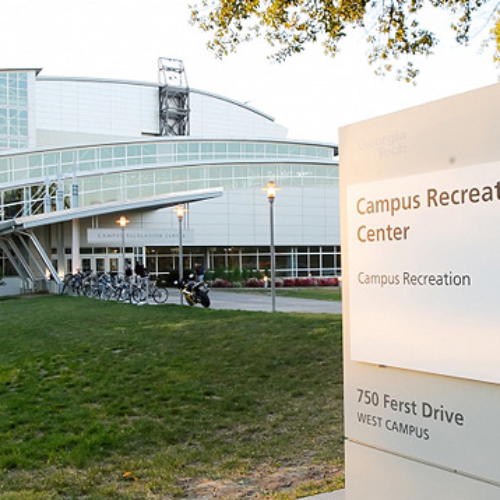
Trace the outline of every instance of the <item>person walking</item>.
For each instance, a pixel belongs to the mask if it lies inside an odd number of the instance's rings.
[[[199,263],[195,263],[195,270],[196,280],[197,282],[201,282],[204,281],[205,268],[204,268],[203,264]]]

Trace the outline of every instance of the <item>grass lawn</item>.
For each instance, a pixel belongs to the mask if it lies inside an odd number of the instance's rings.
[[[140,307],[75,297],[41,296],[35,298],[0,301],[0,362],[0,498],[12,500],[55,499],[233,499],[244,498],[286,500],[342,487],[343,443],[341,317],[326,315],[217,311],[173,306]]]
[[[338,287],[304,287],[290,288],[276,288],[276,296],[310,299],[332,301],[341,301],[341,289]],[[265,289],[263,288],[247,288],[243,289],[233,288],[216,288],[213,290],[241,293],[246,293],[271,294],[270,288]]]

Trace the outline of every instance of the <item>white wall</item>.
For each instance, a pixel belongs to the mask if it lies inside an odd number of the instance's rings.
[[[36,116],[39,131],[38,146],[67,145],[67,136],[63,133],[84,134],[79,142],[77,134],[73,136],[75,143],[88,140],[87,134],[91,134],[94,138],[102,137],[103,143],[111,137],[122,138],[141,138],[143,133],[154,134],[159,133],[159,100],[158,87],[115,82],[106,82],[64,79],[37,79],[36,93],[37,97]]]
[[[20,295],[22,288],[22,280],[18,277],[4,277],[2,281],[6,284],[0,286],[0,296]]]
[[[193,90],[190,94],[190,135],[196,137],[254,138],[283,139],[287,137],[287,129],[273,121],[265,115],[239,104],[214,95],[207,94]]]
[[[192,232],[193,239],[189,241],[189,246],[269,246],[270,231],[269,224],[269,205],[265,191],[258,189],[227,190],[222,197],[210,200],[190,204],[186,219],[186,228]],[[333,186],[323,187],[288,187],[279,191],[274,205],[275,223],[275,243],[279,246],[301,246],[340,245],[339,210],[338,190]],[[131,221],[130,227],[149,229],[156,228],[167,228],[177,231],[178,223],[173,208],[158,211],[126,214]],[[116,227],[116,216],[100,216],[99,227]],[[86,228],[91,221],[82,224],[82,243],[86,242]]]
[[[104,142],[122,139],[142,138],[146,134],[159,134],[159,87],[154,84],[138,84],[129,82],[105,81],[64,78],[41,78],[36,81],[36,128],[38,132],[37,145],[43,147],[82,144],[92,142]],[[230,99],[196,90],[190,90],[190,136],[197,137],[253,138],[284,139],[287,135],[287,129],[276,123],[267,115]]]

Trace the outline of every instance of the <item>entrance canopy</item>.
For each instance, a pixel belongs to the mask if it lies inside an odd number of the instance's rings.
[[[180,204],[197,202],[222,196],[223,192],[223,188],[214,188],[176,193],[172,193],[144,198],[138,198],[131,200],[99,204],[78,208],[67,209],[53,212],[22,217],[0,222],[0,236],[17,231],[30,229],[47,225],[95,216],[122,212],[126,211],[147,210],[166,208]]]
[[[51,279],[60,285],[61,281],[48,255],[36,236],[34,230],[44,226],[73,221],[73,225],[81,219],[108,214],[168,208],[180,204],[197,202],[222,196],[224,188],[214,188],[159,195],[116,202],[104,203],[82,207],[59,210],[52,212],[16,218],[0,222],[0,247],[23,280],[32,282]]]

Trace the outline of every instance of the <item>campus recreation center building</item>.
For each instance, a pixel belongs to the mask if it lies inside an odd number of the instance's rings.
[[[279,189],[274,205],[277,276],[333,276],[340,273],[340,247],[337,146],[286,139],[287,130],[271,117],[243,103],[208,92],[188,88],[182,61],[159,59],[159,83],[43,76],[40,69],[0,69],[0,264],[5,276],[17,274],[28,288],[55,281],[78,268],[100,272],[123,272],[124,258],[131,262],[142,261],[150,272],[159,276],[178,273],[179,229],[182,225],[184,265],[188,268],[201,261],[208,270],[223,267],[265,271],[270,265],[269,205],[264,187],[273,180]],[[173,208],[181,203],[188,209],[180,225]],[[130,221],[124,230],[116,224],[121,215]],[[307,107],[296,109],[307,121]]]

